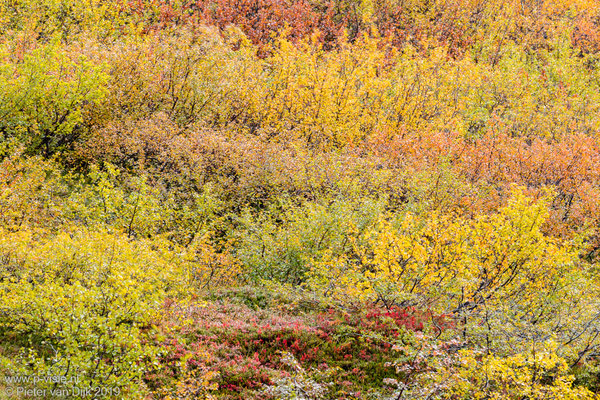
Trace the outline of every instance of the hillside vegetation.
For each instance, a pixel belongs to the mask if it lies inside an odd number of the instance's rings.
[[[39,398],[172,399],[521,399],[600,399],[600,17],[600,6],[589,0],[0,0],[0,398]]]

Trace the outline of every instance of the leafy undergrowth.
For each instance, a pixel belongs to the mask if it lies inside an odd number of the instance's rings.
[[[181,304],[167,301],[161,328],[161,335],[157,336],[164,351],[158,368],[145,376],[146,382],[158,395],[165,395],[165,388],[174,387],[171,396],[178,398],[211,392],[216,398],[231,399],[276,398],[273,388],[294,374],[294,365],[304,371],[321,371],[320,381],[314,380],[315,385],[326,385],[328,396],[341,399],[371,398],[391,390],[384,388],[384,381],[406,378],[405,374],[398,374],[393,365],[399,354],[393,347],[400,343],[411,344],[414,332],[425,332],[433,321],[441,331],[455,326],[451,320],[412,308],[392,308],[374,307],[370,309],[338,310],[332,308],[307,310],[305,306],[294,304],[283,304],[261,299],[246,288],[239,291],[231,291],[218,299]],[[195,382],[189,379],[189,370],[195,371]]]
[[[0,396],[20,386],[3,376],[54,376],[110,391],[94,397],[112,399],[511,399],[593,399],[600,390],[600,14],[597,1],[367,0],[0,0]],[[22,387],[48,391],[57,385],[44,379]]]

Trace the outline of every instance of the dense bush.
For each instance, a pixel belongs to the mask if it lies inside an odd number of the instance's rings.
[[[598,281],[600,155],[599,10],[592,1],[191,0],[77,1],[67,0],[0,0],[0,373],[10,375],[80,377],[82,385],[112,388],[106,398],[221,399],[554,398],[596,398],[600,391]],[[36,381],[27,388],[61,387]],[[16,386],[0,379],[0,391]]]
[[[68,380],[80,380],[83,386],[117,388],[125,392],[142,391],[140,378],[148,363],[152,363],[158,350],[145,342],[145,338],[157,320],[160,307],[166,296],[182,289],[184,275],[181,267],[171,261],[169,252],[163,248],[153,249],[149,243],[128,243],[125,237],[114,234],[81,230],[65,231],[47,239],[42,232],[22,231],[14,233],[2,232],[0,290],[2,302],[0,309],[0,325],[3,341],[22,346],[26,349],[2,360],[8,375],[64,376]]]

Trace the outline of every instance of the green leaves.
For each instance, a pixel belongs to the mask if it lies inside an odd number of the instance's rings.
[[[125,236],[98,231],[76,230],[62,233],[49,239],[39,239],[30,232],[10,233],[2,230],[0,238],[0,256],[3,261],[0,265],[0,325],[3,334],[16,333],[31,340],[31,361],[29,373],[60,375],[69,378],[80,377],[86,386],[124,387],[138,384],[147,362],[155,356],[157,350],[143,341],[152,330],[160,306],[168,294],[176,291],[185,277],[171,253],[165,249],[157,249],[157,243],[129,242]],[[24,359],[14,359],[13,366],[17,366]]]
[[[70,147],[83,131],[84,125],[84,110],[94,106],[106,93],[105,86],[109,78],[104,72],[104,67],[90,63],[81,55],[68,54],[60,45],[59,37],[55,37],[50,43],[38,47],[27,53],[20,55],[10,50],[4,45],[0,50],[0,129],[4,140],[16,137],[26,145],[30,153],[42,153],[47,156]]]

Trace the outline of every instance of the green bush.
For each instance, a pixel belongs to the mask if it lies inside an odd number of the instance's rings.
[[[2,231],[0,237],[0,341],[12,349],[13,353],[0,358],[7,375],[64,376],[66,380],[80,380],[79,386],[117,388],[134,392],[142,390],[139,378],[156,356],[157,349],[144,341],[152,331],[160,307],[169,294],[173,295],[182,285],[185,275],[175,256],[158,242],[129,242],[124,235],[82,230],[65,231],[53,237],[48,237],[28,231],[13,233]],[[38,382],[39,388],[49,388],[50,384]]]
[[[17,48],[12,48],[5,44],[0,46],[0,142],[17,138],[25,144],[30,153],[42,153],[47,156],[70,147],[82,132],[84,119],[84,108],[92,106],[106,94],[105,86],[109,77],[104,73],[102,65],[93,65],[83,56],[69,54],[60,44],[60,39],[57,35],[47,44],[43,44],[26,53],[20,54]]]

